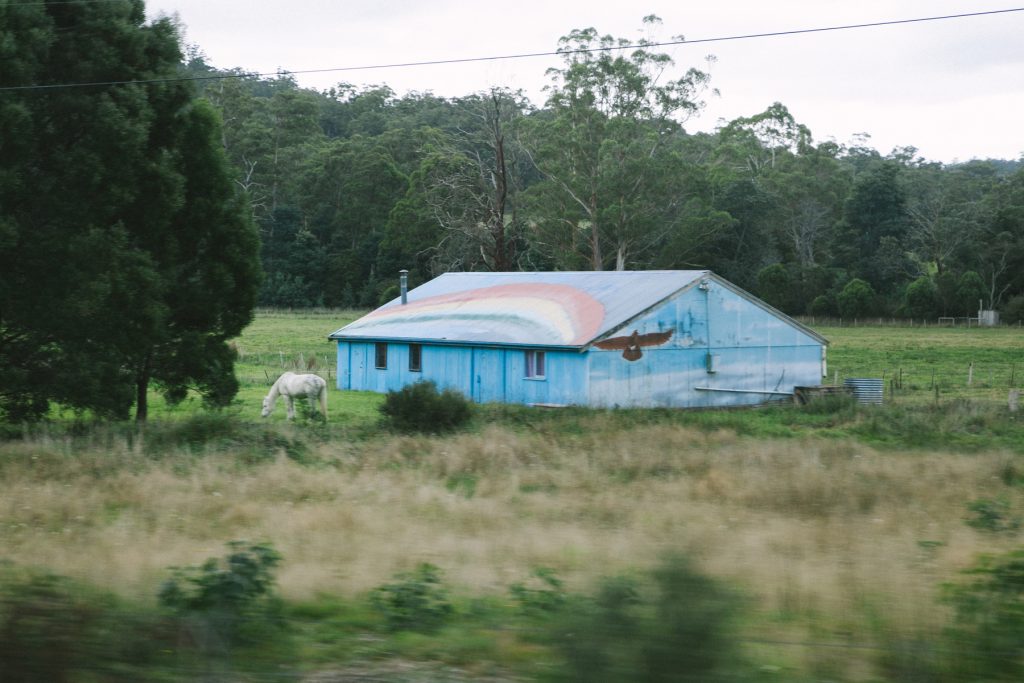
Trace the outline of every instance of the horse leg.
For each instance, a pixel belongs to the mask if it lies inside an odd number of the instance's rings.
[[[287,406],[287,419],[292,421],[295,417],[295,411],[294,398],[290,396],[286,396]]]

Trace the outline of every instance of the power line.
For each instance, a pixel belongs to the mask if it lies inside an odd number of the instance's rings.
[[[446,65],[580,54],[710,43],[789,36],[920,23],[1022,12],[1024,7],[946,15],[802,29],[726,36],[689,40],[680,40],[542,52],[489,56],[339,67],[258,73],[222,73],[203,76],[173,77],[133,80],[82,82],[38,85],[6,86],[0,87],[0,91],[47,90],[70,88],[140,84],[153,84],[188,81],[210,81],[244,77],[253,78],[287,75],[324,73]],[[22,3],[27,4],[57,4],[53,3]]]

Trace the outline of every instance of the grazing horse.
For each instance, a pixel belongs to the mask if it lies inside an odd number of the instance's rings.
[[[280,376],[272,386],[268,395],[262,401],[262,417],[266,417],[274,410],[278,396],[283,396],[287,404],[287,419],[292,420],[295,416],[295,406],[294,399],[299,398],[308,398],[311,408],[317,409],[316,401],[319,401],[319,410],[327,419],[327,385],[324,379],[314,374],[296,374],[289,371]]]

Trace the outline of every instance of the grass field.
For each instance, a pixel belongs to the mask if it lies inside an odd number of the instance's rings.
[[[884,377],[888,391],[895,389],[895,400],[934,401],[937,387],[940,401],[955,398],[964,398],[1005,404],[1009,389],[1024,386],[1024,335],[1020,328],[867,327],[818,328],[821,333],[832,341],[829,350],[830,380],[838,373],[839,380],[850,377]]]
[[[237,342],[242,392],[224,416],[204,416],[197,401],[153,411],[156,419],[140,434],[127,425],[101,425],[74,432],[54,425],[0,446],[0,564],[48,569],[120,595],[141,610],[151,609],[170,566],[195,565],[223,553],[227,540],[269,541],[284,557],[276,578],[292,622],[291,673],[319,680],[529,680],[550,675],[555,659],[541,618],[523,616],[509,589],[545,567],[560,578],[568,595],[588,595],[603,576],[640,576],[669,553],[683,552],[700,572],[742,594],[745,608],[732,637],[742,650],[739,680],[816,681],[959,680],[935,662],[953,617],[941,591],[984,553],[1004,554],[1021,546],[1016,522],[1024,515],[1024,427],[1005,408],[1005,395],[1024,347],[1017,330],[828,328],[830,369],[844,376],[890,376],[903,367],[903,385],[881,409],[844,405],[735,411],[538,411],[517,407],[486,406],[463,433],[442,437],[395,435],[379,425],[376,394],[330,392],[330,421],[285,424],[283,406],[267,421],[258,420],[259,400],[280,371],[298,367],[333,373],[333,348],[324,337],[358,314],[263,312]],[[448,626],[433,634],[390,633],[368,603],[369,591],[425,561],[438,566],[452,592],[457,614]],[[974,384],[967,388],[965,361],[975,363]],[[984,513],[987,526],[964,524]],[[934,367],[940,397],[928,383]],[[251,672],[236,680],[261,680]]]

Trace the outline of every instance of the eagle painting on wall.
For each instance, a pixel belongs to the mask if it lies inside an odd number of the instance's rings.
[[[640,347],[658,346],[668,342],[674,333],[671,329],[667,331],[651,333],[640,335],[636,329],[630,335],[610,338],[596,343],[596,347],[605,350],[623,350],[622,357],[628,361],[636,361],[644,355]]]

